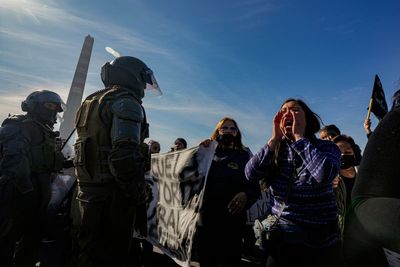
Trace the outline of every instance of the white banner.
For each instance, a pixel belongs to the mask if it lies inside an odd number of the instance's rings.
[[[147,179],[152,186],[153,194],[153,199],[148,208],[148,241],[159,248],[164,253],[176,261],[179,265],[190,267],[190,262],[192,245],[197,223],[199,218],[199,211],[201,204],[207,175],[215,152],[216,142],[212,142],[208,148],[202,146],[164,154],[153,154],[151,161],[151,172]]]

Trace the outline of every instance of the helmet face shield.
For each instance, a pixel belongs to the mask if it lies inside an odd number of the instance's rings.
[[[146,96],[149,95],[155,96],[159,96],[162,95],[162,92],[154,75],[152,70],[148,68],[146,68],[141,73],[143,81],[145,82],[146,86],[144,91]]]
[[[135,92],[138,98],[141,99],[146,95],[160,96],[162,93],[151,69],[148,68],[144,62],[137,58],[128,56],[122,56],[113,60],[112,62],[104,64],[101,71],[101,77],[104,84],[107,87],[111,85],[118,85],[123,86],[130,89],[131,91]]]

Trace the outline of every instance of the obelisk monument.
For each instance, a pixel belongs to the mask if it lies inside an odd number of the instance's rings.
[[[88,34],[85,38],[80,55],[75,72],[71,86],[68,96],[66,105],[67,109],[63,116],[63,121],[60,126],[60,137],[64,140],[68,138],[74,128],[74,122],[76,113],[80,106],[82,101],[83,93],[85,84],[92,51],[94,40],[95,39]]]

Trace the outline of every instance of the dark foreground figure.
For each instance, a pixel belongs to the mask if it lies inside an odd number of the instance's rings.
[[[51,194],[51,173],[63,169],[64,157],[56,147],[56,140],[57,134],[52,130],[55,122],[57,113],[63,110],[64,103],[58,94],[50,91],[43,90],[31,93],[21,105],[22,111],[26,111],[27,115],[19,115],[11,116],[4,121],[0,130],[0,237],[0,265],[5,267],[12,266],[14,260],[15,266],[33,266],[37,262],[39,245],[44,233],[46,213]]]
[[[73,212],[74,216],[74,231],[76,235],[74,251],[77,255],[76,260],[77,265],[83,267],[98,266],[128,266],[129,260],[129,250],[134,230],[145,236],[147,231],[146,207],[145,203],[149,195],[146,189],[144,177],[148,148],[144,143],[144,139],[148,137],[148,126],[144,109],[141,104],[144,96],[144,90],[150,86],[157,87],[156,81],[151,70],[139,59],[132,57],[124,56],[102,66],[101,78],[106,88],[94,93],[86,98],[77,114],[76,123],[78,138],[75,145],[75,155],[74,163],[78,180],[78,192]]]
[[[387,261],[384,254],[383,247],[400,254],[400,168],[399,164],[400,160],[400,91],[395,93],[393,106],[390,112],[385,115],[370,137],[366,146],[356,182],[355,183],[352,195],[352,204],[354,208],[349,215],[345,228],[345,240],[344,247],[346,262],[351,266],[387,266]]]

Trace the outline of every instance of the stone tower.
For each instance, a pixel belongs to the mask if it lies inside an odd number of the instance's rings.
[[[94,38],[89,35],[85,37],[85,38],[80,55],[75,72],[67,100],[67,109],[63,116],[63,121],[60,126],[60,137],[66,140],[74,128],[74,122],[76,113],[80,106],[82,101],[83,93],[90,61],[94,40]]]

